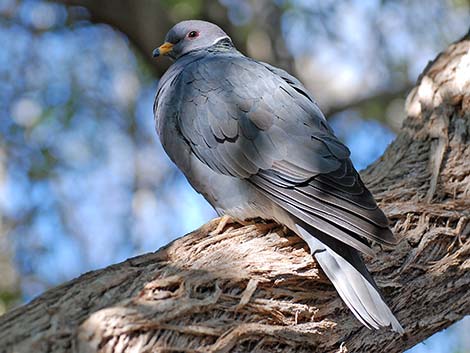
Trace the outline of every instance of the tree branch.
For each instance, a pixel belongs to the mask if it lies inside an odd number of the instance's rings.
[[[351,100],[342,104],[339,103],[329,107],[322,107],[322,110],[326,117],[328,118],[338,113],[348,110],[355,110],[359,112],[361,117],[376,120],[388,125],[392,128],[399,132],[402,121],[392,124],[388,119],[386,110],[392,102],[398,99],[404,99],[409,91],[412,89],[411,83],[408,87],[406,85],[399,89],[392,91],[382,91],[370,96]]]
[[[470,261],[470,43],[468,36],[450,47],[430,64],[409,96],[406,108],[408,117],[398,137],[381,158],[363,172],[363,177],[387,214],[400,241],[396,249],[380,251],[368,264],[383,294],[405,329],[406,335],[401,337],[387,330],[371,331],[361,326],[341,301],[332,286],[323,275],[299,238],[272,224],[231,225],[218,235],[207,235],[216,225],[212,222],[159,250],[98,271],[91,272],[47,292],[27,305],[13,310],[0,318],[0,352],[243,352],[401,352],[470,313],[469,275]]]
[[[163,74],[171,63],[169,60],[155,60],[152,56],[152,52],[157,46],[161,45],[166,34],[171,27],[175,24],[171,18],[169,11],[170,4],[164,5],[161,1],[145,0],[138,1],[130,0],[102,0],[98,1],[90,0],[49,0],[55,2],[62,3],[68,6],[81,6],[86,8],[90,13],[92,22],[97,23],[104,23],[109,25],[125,34],[129,39],[155,74],[159,77]],[[218,24],[228,32],[234,34],[232,38],[235,44],[240,50],[244,51],[246,47],[246,43],[239,34],[237,28],[228,19],[225,7],[218,2],[203,2],[199,13],[196,17],[200,19],[207,20]]]

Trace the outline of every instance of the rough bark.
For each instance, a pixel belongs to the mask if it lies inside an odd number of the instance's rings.
[[[0,352],[332,352],[401,352],[470,313],[469,281],[470,252],[470,41],[468,36],[450,47],[429,65],[408,98],[406,107],[407,117],[401,132],[382,157],[362,173],[363,177],[387,214],[400,241],[395,249],[381,251],[367,262],[386,299],[406,330],[406,335],[401,337],[387,330],[371,331],[361,326],[341,301],[330,283],[326,280],[300,239],[272,224],[230,225],[219,235],[207,235],[216,225],[212,222],[159,250],[85,275],[49,291],[25,306],[13,310],[0,318]]]

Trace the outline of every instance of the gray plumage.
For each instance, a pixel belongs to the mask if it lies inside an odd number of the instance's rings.
[[[238,219],[257,218],[272,219],[287,226],[304,240],[344,301],[362,323],[370,329],[391,325],[393,330],[402,333],[402,328],[385,303],[357,251],[373,255],[369,241],[391,246],[396,242],[387,220],[351,163],[349,149],[336,138],[316,103],[301,83],[285,71],[244,56],[234,48],[230,39],[218,26],[202,21],[184,21],[172,28],[165,39],[173,45],[169,55],[176,60],[159,82],[154,107],[157,130],[164,148],[170,157],[186,176],[193,187],[207,199],[220,215],[226,214]]]

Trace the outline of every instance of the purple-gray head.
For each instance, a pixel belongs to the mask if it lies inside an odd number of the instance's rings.
[[[198,20],[189,20],[187,21],[183,21],[172,27],[165,37],[165,43],[153,51],[153,56],[167,55],[174,59],[178,59],[179,57],[192,51],[207,48],[213,45],[222,39],[226,38],[230,39],[230,37],[218,26],[209,22]]]

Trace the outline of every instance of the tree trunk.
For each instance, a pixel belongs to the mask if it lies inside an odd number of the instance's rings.
[[[387,330],[371,331],[362,326],[345,306],[308,252],[304,243],[294,235],[273,224],[229,225],[222,233],[210,236],[209,232],[215,228],[214,221],[159,250],[82,276],[45,293],[30,303],[0,317],[0,352],[280,352],[401,352],[470,313],[469,281],[470,253],[470,40],[468,36],[450,47],[429,65],[408,98],[406,110],[408,116],[399,135],[382,157],[361,174],[389,217],[400,242],[394,250],[383,250],[367,263],[388,303],[406,330],[406,335],[402,337]]]

